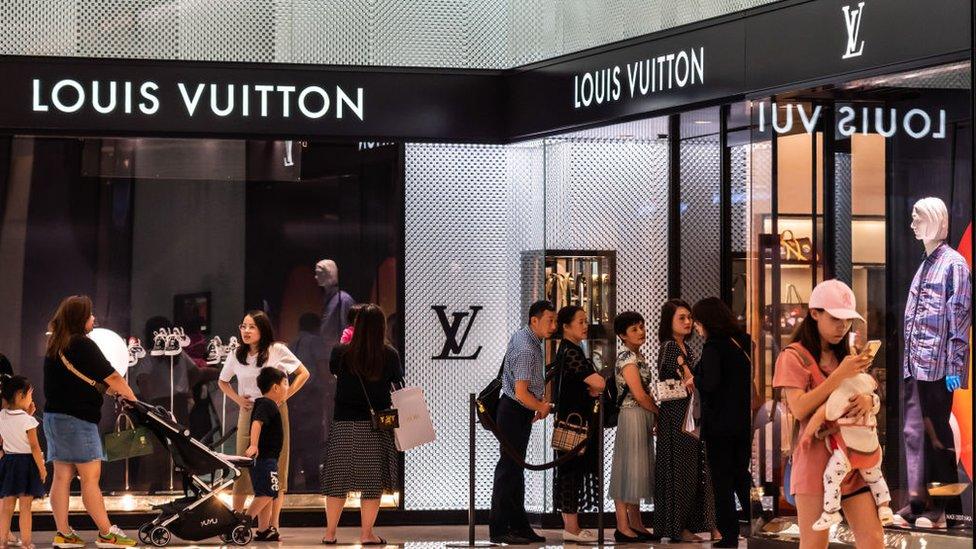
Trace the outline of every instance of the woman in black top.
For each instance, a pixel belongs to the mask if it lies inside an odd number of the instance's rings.
[[[737,547],[739,533],[735,502],[736,495],[744,511],[749,509],[751,480],[749,469],[751,453],[751,406],[752,384],[750,359],[752,346],[751,338],[741,330],[731,310],[720,299],[712,297],[701,300],[692,308],[697,331],[705,340],[700,359],[696,366],[693,385],[697,388],[702,400],[702,436],[706,444],[715,501],[717,527],[723,538],[714,547]]]
[[[98,427],[103,399],[99,386],[108,394],[135,401],[133,392],[123,377],[113,369],[96,344],[86,336],[95,327],[91,300],[86,296],[71,296],[62,301],[49,325],[50,334],[44,364],[44,388],[45,402],[43,426],[47,444],[47,459],[54,462],[53,480],[50,492],[51,505],[57,528],[54,547],[76,547],[85,543],[68,524],[70,484],[76,475],[80,478],[85,508],[100,531],[97,542],[100,547],[135,545],[135,540],[129,538],[116,526],[112,525],[105,509],[99,484],[102,462],[105,458]]]
[[[335,410],[321,473],[322,492],[327,498],[327,528],[322,544],[336,544],[336,530],[348,493],[358,491],[361,495],[361,544],[377,545],[387,543],[373,532],[382,494],[399,491],[399,463],[392,431],[374,431],[371,419],[371,409],[377,412],[391,408],[391,387],[404,381],[399,355],[386,341],[386,316],[377,304],[364,305],[356,319],[353,337],[349,344],[335,348],[330,359],[330,370],[336,377]]]
[[[557,370],[552,382],[552,389],[556,405],[557,420],[567,420],[571,414],[579,414],[572,418],[572,422],[589,422],[590,430],[588,441],[597,441],[594,430],[598,427],[592,421],[594,403],[605,388],[605,380],[596,370],[591,360],[586,357],[580,345],[587,335],[589,325],[585,311],[580,306],[566,306],[557,313],[557,327],[561,330],[562,338],[557,353],[555,366]],[[580,529],[577,513],[581,510],[595,510],[598,502],[597,469],[597,450],[589,443],[582,455],[557,467],[553,480],[553,508],[562,513],[564,524],[563,541],[594,541],[598,538],[592,531]]]
[[[705,454],[705,447],[701,440],[683,430],[683,422],[691,401],[691,396],[682,399],[660,402],[656,440],[654,533],[672,541],[695,542],[704,541],[694,533],[711,531],[713,539],[717,539],[719,533],[714,530],[714,503]],[[674,299],[663,304],[658,332],[660,343],[658,362],[658,379],[691,380],[695,357],[687,342],[692,334],[693,324],[690,306],[682,300]]]

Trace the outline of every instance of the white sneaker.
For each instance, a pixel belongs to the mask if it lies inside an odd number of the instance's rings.
[[[590,543],[598,541],[598,536],[590,530],[582,529],[579,533],[573,534],[568,531],[564,530],[562,536],[564,542],[585,543]]]
[[[915,524],[916,527],[926,529],[939,528],[943,529],[947,527],[946,517],[944,512],[937,516],[934,513],[928,512],[916,519]]]
[[[182,348],[188,347],[192,342],[191,338],[185,334],[184,328],[178,327],[174,327],[173,330],[174,335],[178,338],[179,343]]]
[[[824,512],[811,527],[815,531],[824,531],[828,530],[833,526],[840,523],[842,519],[839,512],[830,513]]]
[[[892,525],[895,521],[895,516],[892,510],[889,506],[885,505],[878,508],[878,515],[882,526],[888,526]]]
[[[174,333],[170,333],[166,339],[164,354],[168,356],[176,356],[180,354],[182,350],[180,339],[177,333],[173,332]]]
[[[130,348],[137,359],[140,359],[146,356],[146,349],[142,346],[140,338],[135,337],[130,337],[128,341],[128,347]]]
[[[909,522],[905,517],[898,513],[894,513],[892,519],[892,526],[900,528],[909,528],[912,526]]]
[[[239,346],[239,342],[237,336],[231,336],[226,347],[226,354],[231,354],[235,353]]]
[[[219,365],[222,361],[222,355],[223,345],[220,336],[216,336],[209,341],[207,349],[208,355],[205,362],[209,365]]]
[[[167,339],[167,335],[164,328],[155,332],[154,333],[153,346],[151,352],[150,351],[151,356],[161,356],[165,355],[165,351]]]

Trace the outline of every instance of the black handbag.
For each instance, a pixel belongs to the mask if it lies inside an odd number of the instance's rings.
[[[480,413],[484,414],[493,419],[497,417],[497,411],[503,385],[502,380],[504,365],[504,357],[497,374],[479,394],[477,398],[477,404],[480,409]],[[491,429],[482,422],[482,428]]]
[[[359,381],[368,405],[372,427],[374,431],[392,431],[399,427],[399,419],[397,409],[393,408],[377,411],[373,408],[361,376],[357,375]]]

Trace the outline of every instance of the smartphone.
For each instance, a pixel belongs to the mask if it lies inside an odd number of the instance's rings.
[[[863,352],[863,353],[867,355],[872,359],[876,356],[877,353],[880,349],[882,344],[881,340],[869,340]]]

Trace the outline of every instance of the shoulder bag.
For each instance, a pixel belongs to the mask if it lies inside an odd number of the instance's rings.
[[[83,382],[99,391],[99,393],[104,394],[108,391],[108,386],[103,382],[97,381],[92,379],[81,372],[67,359],[64,353],[60,353],[59,356],[62,363],[69,371],[83,381]]]
[[[479,394],[477,398],[478,407],[482,409],[484,414],[493,419],[497,416],[497,410],[503,385],[502,378],[505,360],[503,358],[497,374]],[[487,429],[490,428],[481,421],[482,426]]]
[[[384,410],[376,411],[373,406],[366,390],[365,385],[360,375],[356,374],[366,399],[369,410],[373,430],[381,432],[388,431],[392,431],[399,427],[399,419],[397,409],[391,408]]]

